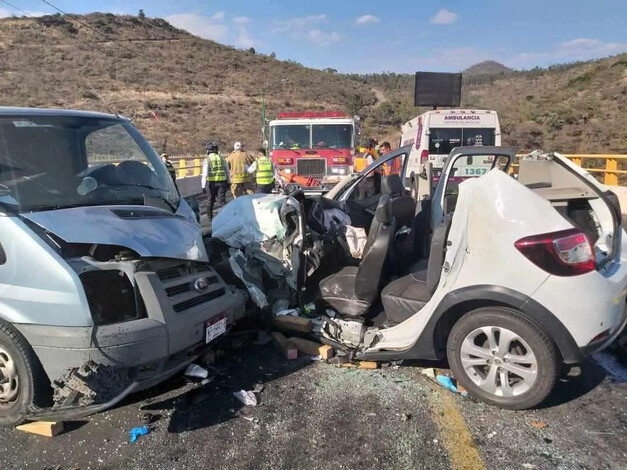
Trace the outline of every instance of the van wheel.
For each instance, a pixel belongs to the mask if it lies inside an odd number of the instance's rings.
[[[0,322],[0,425],[16,425],[25,422],[28,410],[35,404],[40,392],[45,392],[45,387],[48,382],[44,372],[34,352],[24,337],[8,323]]]
[[[560,361],[558,351],[549,337],[535,324],[524,317],[515,310],[497,307],[491,307],[475,310],[465,315],[453,326],[447,342],[447,353],[450,366],[459,383],[473,396],[487,403],[503,408],[519,410],[533,407],[544,401],[553,388],[560,370]]]

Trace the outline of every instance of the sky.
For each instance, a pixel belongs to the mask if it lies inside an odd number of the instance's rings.
[[[174,25],[202,37],[240,48],[251,48],[266,54],[276,53],[277,58],[294,60],[307,66],[318,68],[332,68],[342,72],[365,73],[373,72],[458,71],[483,60],[495,60],[516,69],[604,57],[627,51],[627,0],[387,0],[318,0],[305,2],[296,0],[149,0],[48,0],[57,7],[72,14],[96,11],[136,15],[141,8],[147,16],[165,18]],[[55,13],[54,9],[40,0],[6,0],[33,15]],[[0,16],[22,15],[0,2]]]

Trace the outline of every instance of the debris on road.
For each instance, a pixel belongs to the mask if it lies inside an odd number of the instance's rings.
[[[148,427],[147,426],[144,426],[140,427],[136,427],[132,429],[129,431],[130,437],[130,443],[135,443],[140,436],[148,435],[150,431]]]
[[[403,422],[406,422],[410,420],[412,416],[410,413],[402,413],[401,418]]]
[[[295,345],[288,340],[282,333],[278,332],[272,332],[271,335],[280,351],[285,355],[286,359],[291,360],[296,359],[298,355],[298,351]]]
[[[291,337],[287,340],[295,345],[295,346],[299,352],[312,356],[320,356],[320,359],[327,360],[333,357],[334,351],[332,347],[328,345],[323,345],[319,343],[301,338],[295,337]]]
[[[358,361],[360,362],[353,363],[347,362],[349,363],[340,363],[336,364],[337,367],[344,368],[349,368],[366,369],[373,370],[378,368],[378,364],[377,362],[369,361]]]
[[[436,370],[433,368],[426,368],[421,370],[421,373],[427,377],[435,381],[436,379]]]
[[[531,420],[531,425],[536,428],[545,428],[549,425],[548,424],[542,421],[533,419],[535,420]]]
[[[38,421],[36,422],[32,422],[16,426],[16,429],[21,431],[39,435],[47,437],[53,437],[59,434],[63,431],[64,427],[64,422],[56,422]]]
[[[196,364],[189,364],[185,370],[184,374],[188,377],[203,379],[207,379],[209,374],[208,370],[207,370],[200,366]]]
[[[240,391],[232,393],[236,398],[246,406],[257,406],[258,402],[256,397],[253,391],[240,390]]]
[[[468,396],[468,392],[464,390],[463,391],[459,389],[452,378],[448,376],[444,375],[436,375],[436,381],[442,386],[453,393],[461,395],[465,397]]]

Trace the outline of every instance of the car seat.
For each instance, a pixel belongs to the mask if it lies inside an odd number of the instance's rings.
[[[424,263],[419,263],[418,270],[393,281],[384,288],[381,294],[382,303],[389,324],[397,324],[406,320],[422,309],[431,298],[439,283],[446,250],[446,245],[453,215],[449,214],[444,220],[434,231],[427,267],[424,270]]]
[[[400,176],[396,174],[392,174],[385,177],[382,183],[382,193],[390,196],[390,203],[392,216],[396,219],[397,229],[404,228],[404,233],[397,233],[393,240],[390,261],[397,267],[401,269],[414,261],[415,255],[415,218],[416,202],[405,190]]]
[[[391,213],[390,197],[384,194],[379,200],[374,217],[372,221],[363,255],[359,266],[347,266],[338,272],[322,280],[318,285],[320,298],[327,304],[341,315],[356,317],[363,316],[379,295],[381,285],[384,278],[384,266],[396,227],[396,222]]]

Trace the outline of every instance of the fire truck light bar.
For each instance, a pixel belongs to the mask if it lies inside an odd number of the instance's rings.
[[[317,118],[347,118],[351,117],[342,112],[284,112],[278,114],[278,119]]]

